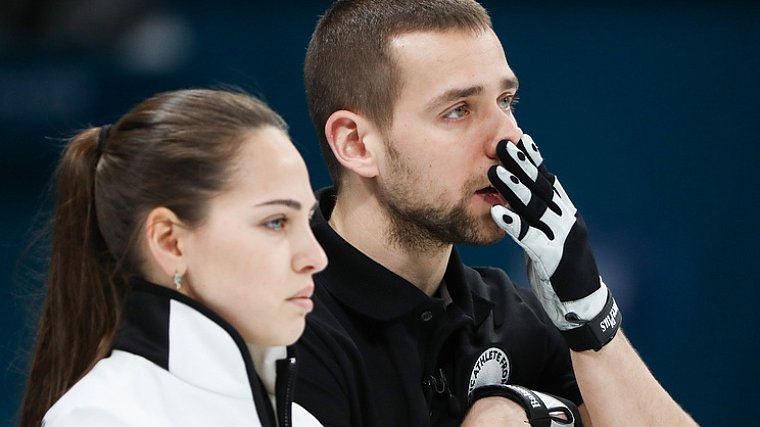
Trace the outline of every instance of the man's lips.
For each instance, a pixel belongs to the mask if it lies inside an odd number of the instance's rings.
[[[495,188],[491,186],[487,186],[476,191],[475,193],[484,199],[488,203],[492,205],[499,205],[508,206],[507,202],[504,198]]]

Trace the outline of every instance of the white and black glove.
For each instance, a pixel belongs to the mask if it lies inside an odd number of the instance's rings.
[[[582,427],[582,422],[579,415],[577,407],[572,401],[549,394],[534,391],[521,386],[509,384],[496,384],[478,387],[472,391],[469,398],[470,406],[478,399],[493,396],[499,396],[507,398],[519,404],[524,408],[529,422],[532,427]]]
[[[491,209],[492,219],[526,251],[528,259],[528,277],[534,291],[549,316],[565,337],[571,349],[578,351],[597,350],[612,340],[620,325],[622,317],[611,294],[599,275],[588,239],[586,225],[556,177],[546,169],[543,159],[531,137],[527,134],[516,144],[501,140],[497,147],[497,153],[502,165],[495,165],[488,172],[489,180],[510,206],[495,205]]]

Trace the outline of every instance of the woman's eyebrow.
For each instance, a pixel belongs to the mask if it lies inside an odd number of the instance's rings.
[[[302,204],[296,200],[290,199],[274,199],[254,205],[257,207],[273,205],[283,205],[291,208],[297,210],[302,210]]]

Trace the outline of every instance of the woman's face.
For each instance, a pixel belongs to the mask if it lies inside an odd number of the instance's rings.
[[[179,243],[187,268],[183,281],[183,290],[206,305],[232,324],[248,343],[266,346],[292,344],[301,335],[305,326],[305,316],[312,310],[313,274],[324,269],[327,263],[326,255],[311,232],[308,221],[316,205],[304,161],[285,133],[267,125],[248,136],[234,169],[231,183],[227,190],[210,201],[206,219],[199,227],[192,230]]]

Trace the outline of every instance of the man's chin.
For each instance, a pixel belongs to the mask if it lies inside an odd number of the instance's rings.
[[[474,233],[472,233],[470,241],[466,242],[461,242],[463,243],[475,245],[489,245],[494,244],[502,240],[507,233],[499,227],[491,218],[489,213],[488,218],[483,218],[478,222],[478,226]]]
[[[484,245],[489,245],[497,243],[501,241],[505,236],[506,232],[494,224],[494,229],[489,231],[488,233],[484,233],[482,240],[477,244]]]

